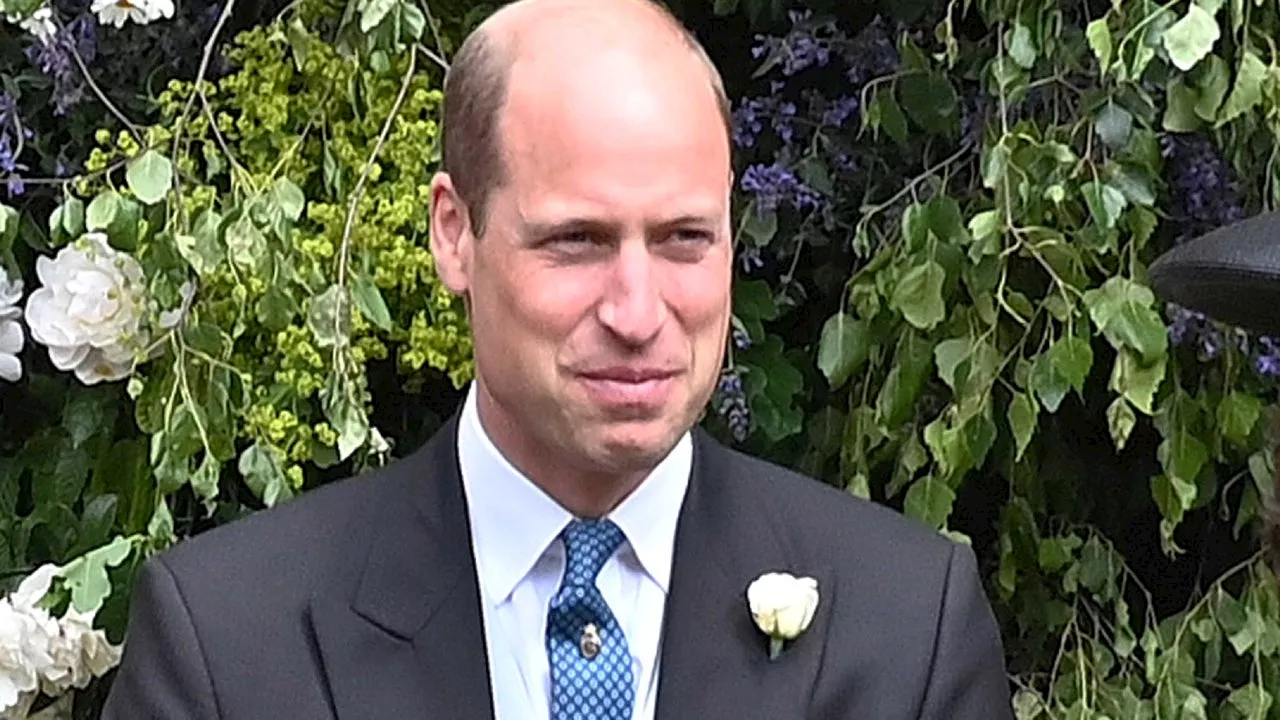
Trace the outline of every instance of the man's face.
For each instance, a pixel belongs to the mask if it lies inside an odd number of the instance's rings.
[[[469,293],[482,407],[492,434],[527,453],[550,452],[556,463],[569,463],[588,473],[639,473],[655,465],[697,420],[717,381],[730,316],[731,246],[729,234],[730,158],[726,133],[705,74],[687,69],[674,73],[609,70],[605,59],[599,68],[558,70],[573,77],[550,86],[514,69],[501,130],[507,181],[491,193],[485,235],[461,248],[464,282],[454,289]]]

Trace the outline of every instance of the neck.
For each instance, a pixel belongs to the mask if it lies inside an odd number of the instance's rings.
[[[540,442],[518,426],[485,390],[482,384],[477,387],[477,411],[482,429],[497,449],[512,466],[569,512],[580,518],[597,518],[605,516],[625,500],[647,477],[649,470],[612,471],[569,461],[572,455],[563,449]]]

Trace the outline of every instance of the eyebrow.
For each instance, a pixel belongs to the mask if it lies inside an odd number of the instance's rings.
[[[522,220],[522,227],[527,235],[542,237],[573,231],[593,231],[605,233],[615,233],[621,224],[608,220],[579,216],[570,216],[560,220]],[[701,226],[711,228],[719,226],[719,220],[714,212],[704,214],[688,213],[652,223],[646,227],[646,231],[662,231],[684,226]]]

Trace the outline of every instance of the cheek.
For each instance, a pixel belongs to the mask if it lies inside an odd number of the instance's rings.
[[[683,327],[700,341],[710,337],[712,341],[718,342],[722,339],[714,336],[728,323],[731,300],[730,285],[731,271],[723,269],[718,265],[708,264],[681,268],[670,274],[663,293],[668,305]]]

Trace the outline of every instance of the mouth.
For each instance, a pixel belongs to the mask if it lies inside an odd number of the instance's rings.
[[[671,369],[659,368],[616,367],[578,373],[580,380],[594,399],[606,405],[650,406],[662,404],[680,372]]]

